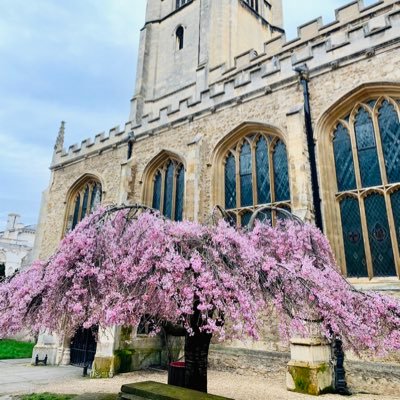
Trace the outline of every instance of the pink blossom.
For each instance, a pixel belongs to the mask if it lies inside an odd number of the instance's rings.
[[[128,218],[129,208],[118,210],[100,209],[85,219],[63,239],[56,253],[46,262],[37,261],[29,268],[0,285],[0,337],[15,333],[26,327],[35,332],[45,329],[60,333],[72,334],[81,326],[136,325],[143,314],[152,315],[156,330],[166,321],[183,325],[189,334],[194,333],[189,320],[195,312],[200,312],[199,325],[201,331],[211,333],[223,340],[227,338],[258,337],[262,327],[273,314],[269,311],[274,308],[279,316],[280,332],[283,338],[296,334],[307,335],[312,320],[328,339],[341,335],[346,347],[357,351],[370,350],[380,353],[400,348],[400,305],[397,299],[376,293],[363,293],[355,290],[342,276],[326,238],[314,226],[285,222],[274,228],[267,224],[257,223],[253,231],[237,230],[222,221],[214,227],[186,221],[179,223],[165,220],[151,213],[144,213],[136,218]]]

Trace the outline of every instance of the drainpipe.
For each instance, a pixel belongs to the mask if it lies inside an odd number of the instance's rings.
[[[309,70],[306,64],[294,68],[294,70],[299,76],[301,84],[303,88],[304,102],[305,122],[310,168],[311,172],[312,194],[314,206],[315,222],[316,226],[323,232],[320,192],[319,187],[315,152],[314,134],[313,130],[311,113],[309,87],[308,85],[309,79]],[[332,352],[334,367],[334,384],[336,393],[346,396],[351,394],[347,386],[344,364],[345,353],[344,352],[341,339],[338,337],[332,342]]]
[[[299,76],[301,84],[303,88],[304,104],[305,122],[309,159],[311,174],[312,193],[314,208],[315,223],[318,228],[323,231],[321,204],[320,193],[317,170],[315,150],[314,135],[312,123],[309,88],[308,84],[309,80],[309,70],[306,64],[294,68],[294,70]]]

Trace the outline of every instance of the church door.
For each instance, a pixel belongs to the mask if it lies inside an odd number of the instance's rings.
[[[91,368],[95,356],[97,344],[96,341],[95,336],[97,333],[98,327],[93,328],[89,329],[80,328],[75,335],[71,341],[70,354],[71,365],[82,367],[87,366]]]

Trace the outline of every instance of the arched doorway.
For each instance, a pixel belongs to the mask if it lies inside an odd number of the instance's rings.
[[[96,338],[98,331],[98,327],[93,327],[89,329],[80,328],[72,339],[70,349],[70,364],[76,366],[81,367],[88,366],[90,369],[95,357],[97,345]]]

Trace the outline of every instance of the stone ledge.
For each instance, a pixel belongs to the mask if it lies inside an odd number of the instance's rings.
[[[152,381],[142,382],[133,384],[123,385],[119,396],[119,400],[143,400],[147,399],[154,400],[234,400],[228,398],[204,393],[188,389],[170,385],[168,385]]]

